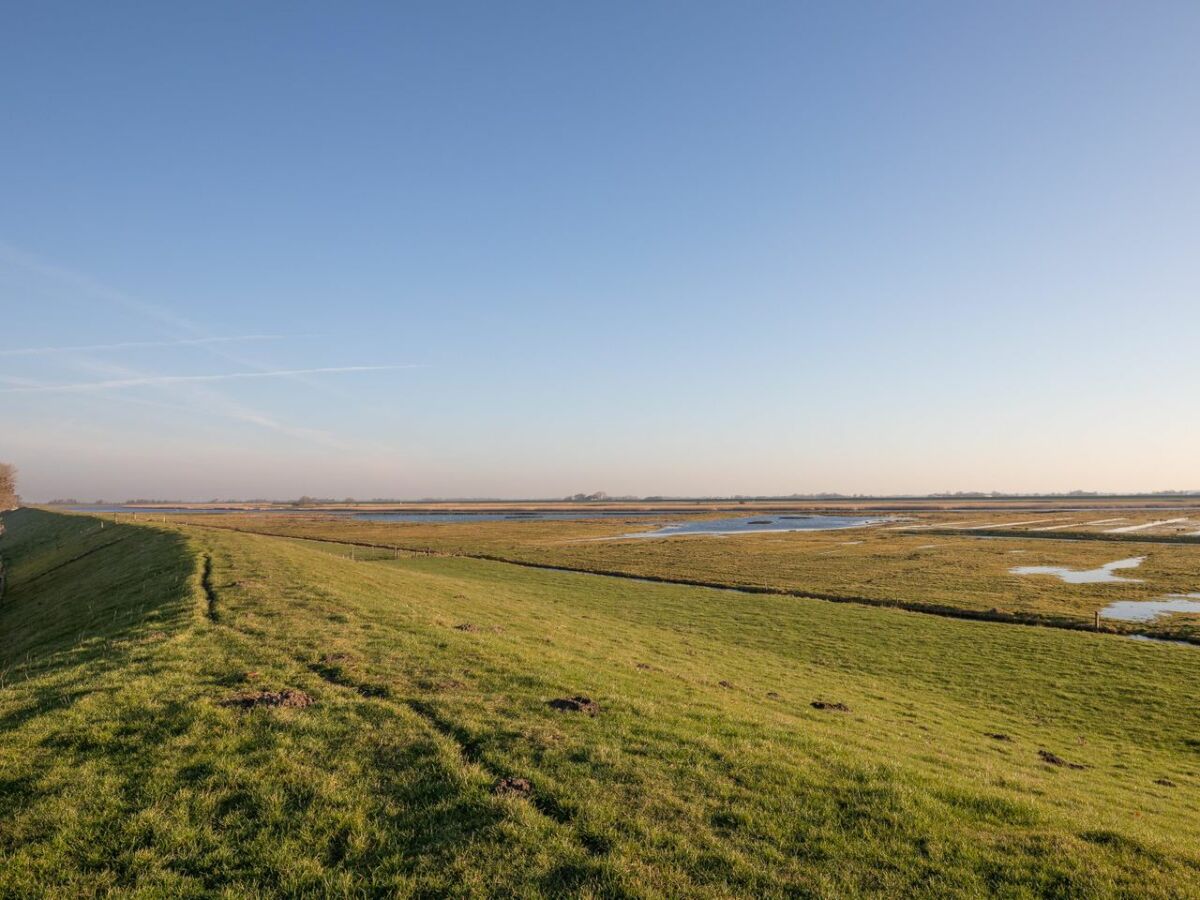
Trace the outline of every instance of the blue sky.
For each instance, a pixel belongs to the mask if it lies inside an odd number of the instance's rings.
[[[449,3],[5,4],[0,43],[0,457],[20,466],[26,497],[553,496],[579,491],[684,494],[1199,488],[1200,163],[1200,6],[1190,3],[782,3]]]

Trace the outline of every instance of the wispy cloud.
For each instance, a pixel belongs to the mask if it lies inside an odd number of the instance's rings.
[[[160,306],[139,300],[122,291],[116,290],[78,273],[46,262],[0,239],[0,261],[12,266],[21,268],[63,285],[77,292],[92,296],[117,306],[125,308],[180,332],[197,336],[207,336],[195,323]]]
[[[0,383],[17,386],[30,387],[42,386],[42,382],[17,376],[0,376]]]
[[[205,339],[213,336],[209,331],[166,307],[143,300],[126,292],[101,283],[90,277],[63,266],[48,262],[5,241],[0,239],[0,262],[25,271],[75,292],[139,315],[176,334],[179,339]],[[232,364],[267,371],[270,367],[255,360],[231,353],[222,342],[199,344],[214,356]],[[345,402],[356,403],[353,395],[343,393],[318,380],[299,375],[295,377],[298,382],[329,394],[340,395]]]
[[[134,387],[277,377],[290,377],[300,375],[390,371],[406,369],[420,368],[420,365],[378,365],[374,366],[349,366],[186,375],[154,375],[76,383],[27,385],[0,388],[0,393],[75,393],[121,389]]]
[[[304,441],[347,452],[364,448],[346,440],[340,435],[323,429],[290,425],[270,415],[257,411],[214,391],[203,383],[186,383],[178,386],[163,386],[170,397],[177,388],[187,391],[184,396],[189,402],[181,403],[154,399],[138,393],[101,392],[97,395],[107,402],[114,402],[182,413],[193,419],[197,414],[246,423]],[[122,365],[107,363],[90,365],[99,372],[122,376],[121,380],[152,379],[150,375]],[[30,379],[0,376],[0,384],[28,387],[52,388],[56,385]]]
[[[187,346],[200,346],[212,344],[282,340],[289,336],[281,335],[241,335],[237,336],[204,337],[200,338],[148,341],[132,341],[102,344],[78,345],[8,349],[0,349],[0,357],[53,354],[75,352],[107,351],[133,349]]]
[[[331,372],[378,371],[386,369],[419,368],[423,366],[352,367],[282,370],[230,351],[238,342],[221,340],[210,331],[164,307],[140,299],[64,267],[49,263],[0,239],[0,264],[23,270],[73,292],[145,317],[183,343],[192,342],[228,364],[255,370],[212,376],[161,376],[120,365],[87,361],[84,350],[74,350],[73,364],[88,367],[109,378],[80,384],[50,384],[25,379],[0,377],[0,393],[80,395],[103,397],[106,401],[192,411],[250,424],[300,440],[349,452],[370,450],[384,452],[388,450],[356,437],[348,441],[345,435],[315,428],[292,425],[268,413],[252,409],[218,391],[207,383],[249,378],[277,377],[294,379],[298,383],[327,394],[338,396],[343,404],[357,404],[358,396],[332,388],[326,379],[308,376]],[[175,402],[165,402],[120,389],[142,385],[160,385]]]

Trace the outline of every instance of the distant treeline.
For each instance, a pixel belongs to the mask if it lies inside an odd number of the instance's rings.
[[[0,511],[16,508],[21,502],[16,490],[16,479],[17,471],[14,465],[0,462]]]

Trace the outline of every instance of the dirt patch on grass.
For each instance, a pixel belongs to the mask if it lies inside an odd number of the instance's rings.
[[[493,794],[504,796],[524,796],[529,795],[532,791],[532,786],[529,780],[518,777],[502,777],[496,781],[492,789]]]
[[[354,684],[355,691],[361,696],[371,698],[385,698],[391,696],[391,691],[389,687],[381,684],[367,683]]]
[[[454,629],[459,631],[473,633],[479,631],[478,627],[471,623],[462,623],[454,626]]]
[[[1070,762],[1047,750],[1043,749],[1039,749],[1038,754],[1039,758],[1046,763],[1053,766],[1081,770],[1087,767],[1082,764]]]
[[[222,706],[246,709],[261,707],[284,708],[304,708],[312,705],[316,702],[312,697],[302,691],[291,689],[284,689],[280,691],[261,690],[241,693],[220,701]]]
[[[722,680],[717,683],[722,687],[728,689],[732,689],[735,687],[734,684],[727,680]]]
[[[810,705],[815,709],[826,711],[849,712],[850,710],[849,706],[844,703],[819,700],[813,700]]]
[[[1160,786],[1167,787],[1175,787],[1176,785],[1171,779],[1167,778],[1159,778],[1154,781],[1155,784]]]
[[[552,708],[561,711],[582,712],[594,717],[601,709],[596,702],[585,696],[578,695],[570,698],[558,698],[548,701],[548,705]]]
[[[1011,742],[1013,741],[1012,737],[1004,733],[994,732],[992,733],[986,733],[986,736],[994,740],[1004,742]]]

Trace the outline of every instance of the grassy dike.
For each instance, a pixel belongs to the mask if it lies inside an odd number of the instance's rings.
[[[0,609],[0,895],[93,895],[112,891],[172,896],[298,894],[677,896],[918,895],[1195,896],[1200,877],[1200,716],[1194,694],[1200,651],[1099,635],[953,620],[892,610],[638,582],[449,557],[347,559],[344,546],[175,525],[115,525],[92,518],[25,510],[4,516],[8,588]],[[246,708],[226,702],[285,688],[314,700],[308,707]],[[597,715],[553,709],[548,701],[580,695],[599,703]]]

